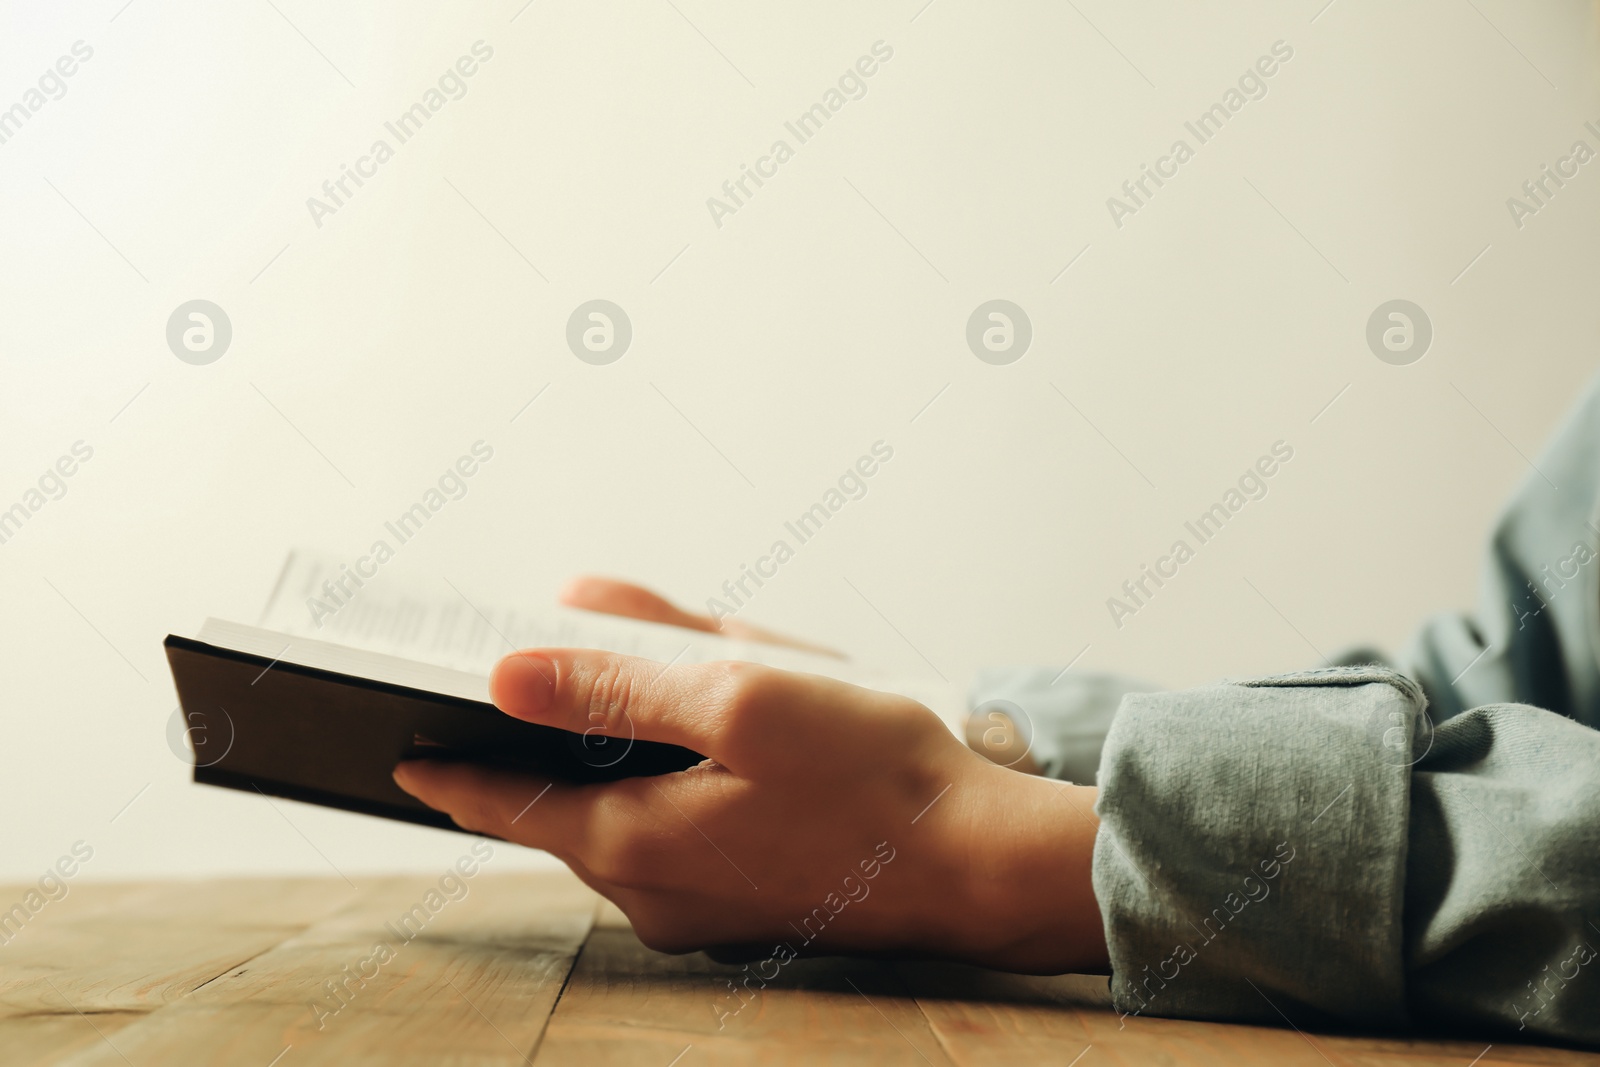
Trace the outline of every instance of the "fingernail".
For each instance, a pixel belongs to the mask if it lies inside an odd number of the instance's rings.
[[[496,706],[508,714],[524,719],[535,720],[545,715],[551,707],[556,673],[553,663],[544,656],[525,652],[518,652],[501,659],[492,672],[490,680],[491,698]]]
[[[392,773],[392,777],[397,786],[408,793],[415,795],[410,785],[412,778],[410,764],[402,763],[395,767]]]

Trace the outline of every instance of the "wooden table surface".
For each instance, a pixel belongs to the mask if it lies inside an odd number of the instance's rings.
[[[1425,1042],[1144,1018],[1118,1020],[1101,977],[1022,978],[954,966],[831,960],[794,960],[759,995],[740,1002],[728,990],[742,968],[714,964],[702,955],[666,956],[644,948],[621,915],[565,873],[482,875],[466,881],[466,896],[427,896],[436,878],[284,879],[73,885],[65,898],[44,903],[0,950],[0,1064],[131,1065],[474,1064],[615,1064],[692,1067],[708,1064],[1129,1064],[1488,1065],[1600,1063],[1600,1056],[1558,1049],[1471,1041]],[[397,921],[420,904],[427,921],[401,930]],[[0,888],[0,901],[20,901],[31,886]],[[343,997],[335,1000],[327,984],[344,981]]]

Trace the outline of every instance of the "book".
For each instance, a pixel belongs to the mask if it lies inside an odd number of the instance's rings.
[[[337,559],[297,550],[289,555],[261,618],[253,625],[208,618],[193,638],[168,634],[165,649],[178,697],[195,782],[447,829],[455,823],[399,789],[390,777],[396,763],[409,758],[465,759],[575,782],[591,782],[680,770],[701,761],[699,753],[642,738],[580,734],[524,721],[501,713],[489,700],[488,678],[495,661],[519,648],[595,647],[668,664],[741,660],[834,677],[912,696],[940,712],[949,724],[957,708],[948,686],[916,679],[892,681],[828,656],[637,620],[560,607],[532,610],[470,599],[442,578],[435,586],[390,575],[357,585]]]

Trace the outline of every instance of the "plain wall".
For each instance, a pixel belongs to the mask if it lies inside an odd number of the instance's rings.
[[[81,877],[433,868],[461,853],[466,838],[191,785],[166,736],[175,701],[160,642],[211,615],[253,621],[290,546],[356,557],[478,439],[495,457],[384,569],[540,605],[579,571],[631,576],[701,606],[880,439],[895,455],[739,616],[847,648],[893,672],[965,679],[981,664],[1047,663],[1135,672],[1173,686],[1302,665],[1357,641],[1398,647],[1426,613],[1471,606],[1482,534],[1595,363],[1599,160],[1518,225],[1506,201],[1580,139],[1600,149],[1593,12],[1585,2],[1112,3],[735,3],[219,4],[108,0],[89,5],[8,5],[0,25],[0,109],[12,105],[80,39],[94,54],[0,149],[0,509],[17,502],[80,439],[94,454],[0,551],[0,878],[30,880],[79,839],[96,849]],[[1295,456],[1137,615],[1114,622],[1106,603],[1280,439]],[[480,39],[494,56],[335,213],[314,222],[308,202]],[[1106,201],[1157,158],[1279,40],[1294,51],[1253,99],[1119,227]],[[566,349],[567,316],[594,297],[626,308],[635,336],[622,360],[593,367]],[[1420,362],[1394,367],[1367,349],[1368,315],[1395,297],[1426,309],[1435,338]],[[224,307],[235,335],[222,359],[194,367],[167,349],[168,315],[195,297]],[[1021,360],[996,367],[967,349],[967,318],[994,297],[1026,309],[1034,339]],[[807,144],[784,129],[881,40],[894,54]],[[782,137],[795,155],[719,225],[706,202]],[[504,867],[545,861],[501,849]]]

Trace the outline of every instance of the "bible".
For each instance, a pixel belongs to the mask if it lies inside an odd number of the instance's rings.
[[[948,717],[954,712],[945,687],[919,681],[883,682],[831,657],[648,622],[564,608],[531,611],[470,599],[450,584],[404,583],[392,576],[354,588],[331,558],[300,551],[290,553],[263,616],[255,626],[208,618],[193,638],[169,634],[164,645],[180,704],[182,733],[196,782],[453,830],[450,817],[426,807],[393,784],[391,773],[399,761],[415,758],[459,759],[523,770],[575,783],[679,771],[702,760],[699,753],[642,738],[576,733],[509,717],[491,705],[488,674],[501,656],[531,647],[590,647],[671,663],[743,660],[837,677],[913,696]],[[329,587],[349,592],[330,601]]]

